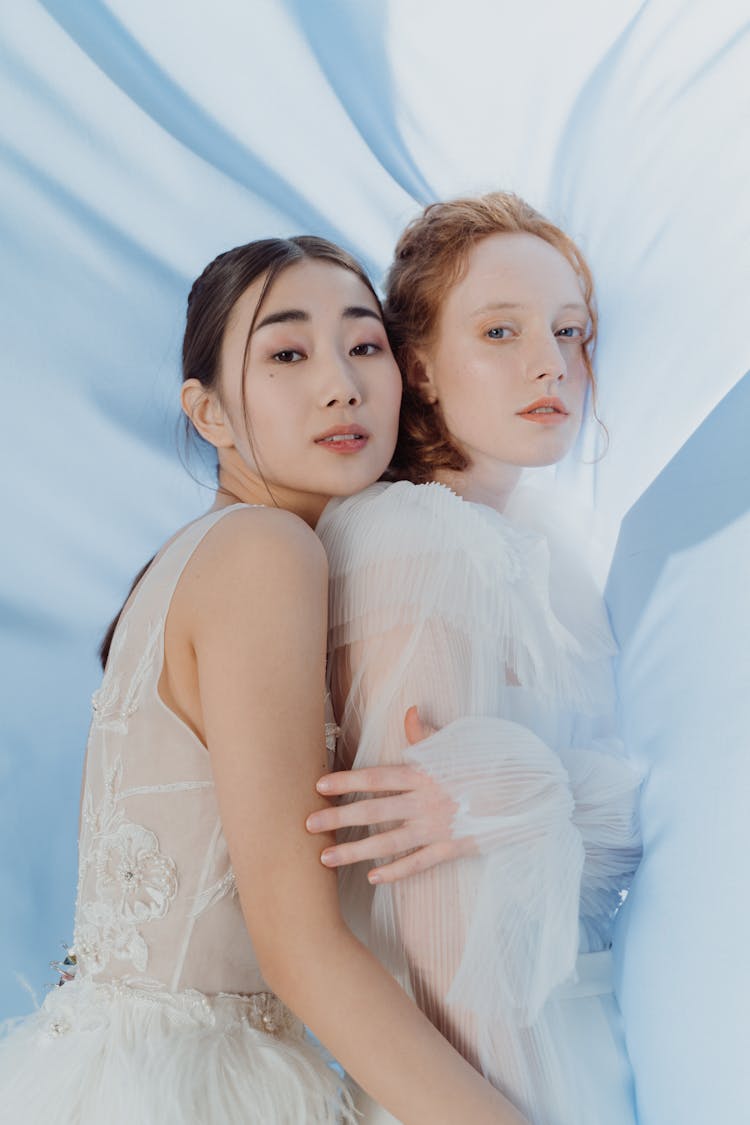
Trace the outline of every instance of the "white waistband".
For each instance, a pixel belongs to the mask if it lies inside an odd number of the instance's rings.
[[[95,980],[87,975],[78,974],[74,979],[50,990],[40,1011],[42,1019],[49,1018],[49,1034],[57,1036],[76,1027],[102,1027],[113,1019],[136,1019],[151,1010],[172,1023],[225,1031],[244,1025],[277,1037],[300,1037],[305,1034],[303,1024],[274,993],[262,992],[247,995],[224,993],[209,995],[192,989],[170,992],[157,981]]]

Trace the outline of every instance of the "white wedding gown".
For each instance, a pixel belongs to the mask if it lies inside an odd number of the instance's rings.
[[[480,852],[371,891],[362,864],[342,871],[341,893],[350,923],[446,1036],[537,1125],[634,1125],[632,1080],[612,986],[609,945],[612,923],[640,856],[636,811],[638,779],[613,734],[612,639],[599,594],[576,553],[575,535],[566,530],[552,500],[533,487],[519,486],[504,514],[463,500],[442,485],[376,484],[362,494],[329,504],[318,526],[330,563],[330,683],[341,729],[340,758],[358,767],[411,760],[437,779],[457,800],[456,834],[475,837]],[[438,733],[411,749],[406,745],[403,716],[412,704]],[[394,1119],[363,1094],[359,1103],[368,1125],[382,1125]]]
[[[162,666],[165,619],[180,574],[205,533],[233,507],[198,519],[175,538],[147,572],[118,625],[102,684],[94,697],[83,792],[74,950],[78,965],[75,979],[50,991],[43,1006],[0,1039],[0,1124],[7,1125],[331,1125],[354,1121],[341,1096],[339,1078],[308,1039],[299,1020],[270,991],[261,974],[244,922],[218,812],[208,750],[162,701],[157,689]]]

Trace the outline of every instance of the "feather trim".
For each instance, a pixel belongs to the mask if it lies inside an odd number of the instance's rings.
[[[169,993],[115,983],[100,984],[81,978],[50,993],[41,1009],[16,1025],[0,1042],[1,1121],[37,1125],[203,1125],[356,1125],[349,1095],[341,1090],[341,1081],[307,1037],[300,1023],[282,1005],[252,1004],[256,997],[208,996],[195,992]],[[260,1030],[256,1015],[267,1030]]]

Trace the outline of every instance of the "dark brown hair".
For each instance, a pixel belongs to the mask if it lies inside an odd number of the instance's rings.
[[[261,308],[276,278],[291,265],[304,259],[326,261],[352,272],[367,286],[380,308],[380,301],[363,267],[354,257],[333,243],[315,236],[297,236],[288,239],[274,238],[254,241],[221,253],[207,266],[193,284],[187,299],[187,316],[182,351],[182,380],[197,379],[206,390],[220,390],[220,360],[221,348],[230,315],[239,298],[260,276],[265,278],[248,332],[243,361],[246,365],[251,336]],[[99,648],[100,662],[105,669],[114,634],[125,604],[152,562],[153,557],[139,572],[132,584],[125,602],[110,624]],[[188,437],[197,434],[187,416],[185,422]],[[247,422],[247,406],[243,403]]]
[[[598,324],[591,270],[572,239],[514,193],[492,192],[484,195],[431,204],[404,230],[396,246],[394,260],[386,278],[385,319],[393,351],[402,373],[403,391],[398,441],[388,476],[420,483],[430,480],[438,469],[460,471],[468,467],[468,459],[451,438],[438,403],[428,404],[415,385],[418,349],[428,343],[436,330],[444,297],[462,275],[471,249],[479,241],[493,234],[522,232],[532,234],[548,242],[564,255],[578,275],[590,320],[590,329],[583,346],[586,368],[593,395],[595,386],[592,360]]]

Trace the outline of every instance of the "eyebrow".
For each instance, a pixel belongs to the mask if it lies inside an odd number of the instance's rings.
[[[511,302],[493,302],[474,310],[472,315],[476,316],[487,312],[505,309],[521,309],[527,307],[522,304]],[[560,306],[560,311],[578,311],[589,315],[588,309],[584,303],[578,302],[569,302]]]
[[[296,322],[311,322],[311,317],[309,313],[300,309],[286,309],[269,314],[261,319],[255,326],[255,332],[266,326],[279,323]],[[343,319],[358,319],[370,317],[382,325],[382,320],[379,314],[374,310],[365,306],[347,306],[341,313]]]

